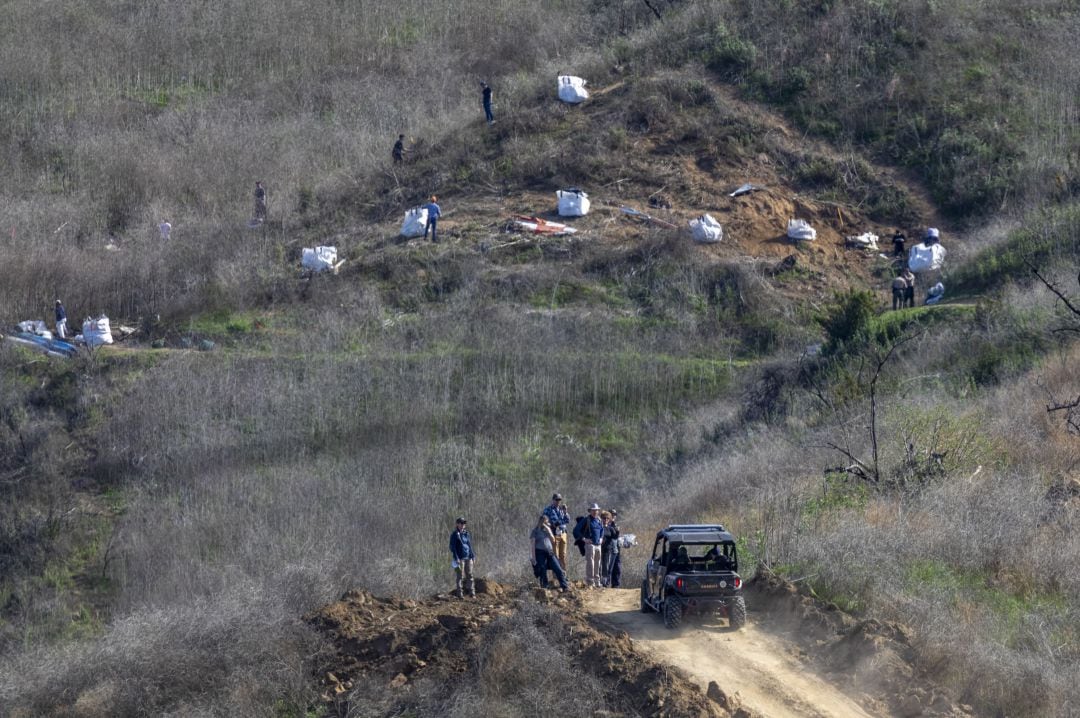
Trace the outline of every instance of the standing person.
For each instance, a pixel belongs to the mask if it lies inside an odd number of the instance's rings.
[[[468,592],[469,597],[475,597],[475,588],[473,572],[475,554],[472,547],[470,534],[467,529],[467,520],[463,517],[458,517],[455,523],[455,529],[450,538],[449,546],[453,558],[452,565],[455,571],[456,584],[454,595],[459,598],[464,597],[463,589]]]
[[[906,284],[903,306],[905,305],[913,308],[915,305],[915,290],[916,278],[909,268],[905,268],[901,276],[905,280]]]
[[[59,339],[66,340],[67,336],[67,320],[65,308],[64,308],[60,299],[55,300],[55,313],[54,311],[56,335]]]
[[[553,536],[553,546],[555,558],[558,560],[564,571],[568,571],[567,554],[567,529],[570,519],[567,511],[563,505],[563,497],[559,492],[552,495],[552,502],[542,512],[547,517]]]
[[[617,527],[614,523],[612,514],[608,511],[602,511],[600,515],[603,528],[601,547],[602,570],[601,577],[601,582],[604,587],[611,587],[611,575],[615,558],[618,554],[618,546],[619,532]]]
[[[906,237],[900,229],[897,229],[892,238],[893,248],[893,257],[901,257],[905,256],[905,249]]]
[[[492,109],[492,89],[486,82],[482,81],[480,83],[482,91],[482,101],[487,123],[491,126],[495,122]]]
[[[399,134],[398,138],[393,147],[392,154],[394,164],[403,164],[404,160],[403,155],[409,151],[404,148],[405,134]]]
[[[908,287],[906,279],[902,274],[898,274],[892,281],[892,309],[896,310],[905,306],[906,298],[906,294]]]
[[[604,528],[599,515],[600,508],[598,504],[594,503],[589,506],[588,515],[585,519],[582,539],[585,559],[585,585],[600,588],[601,559],[603,532]]]
[[[437,222],[441,215],[441,210],[437,202],[437,196],[432,195],[429,203],[424,206],[427,211],[427,222],[425,226],[425,230],[424,239],[427,239],[429,229],[431,233],[431,240],[434,244],[438,242],[437,235]]]
[[[565,573],[553,551],[553,534],[551,530],[548,517],[543,513],[539,518],[537,526],[530,532],[530,543],[532,554],[532,561],[540,582],[541,587],[545,589],[549,588],[548,570],[554,571],[560,585],[560,591],[565,592],[569,589]]]
[[[261,181],[256,181],[255,186],[254,197],[255,201],[253,218],[256,223],[262,223],[265,219],[267,215],[267,207],[266,192]]]
[[[613,589],[621,587],[621,533],[617,525],[617,511],[611,508],[611,526],[614,527],[616,534],[616,548],[610,573],[610,585]]]
[[[167,220],[163,219],[158,225],[160,236],[162,241],[168,241],[170,237],[172,226]]]

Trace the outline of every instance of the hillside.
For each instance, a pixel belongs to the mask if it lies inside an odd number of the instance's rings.
[[[859,3],[595,2],[576,15],[560,4],[295,2],[126,6],[95,0],[11,14],[0,81],[5,122],[0,294],[4,326],[44,315],[61,295],[72,319],[101,312],[136,331],[121,343],[61,361],[0,341],[0,713],[19,715],[519,715],[524,709],[570,712],[572,695],[554,688],[580,679],[594,690],[593,715],[769,714],[731,696],[768,693],[770,655],[791,674],[804,670],[871,715],[912,715],[903,682],[916,681],[920,709],[943,715],[1072,715],[1080,646],[1075,339],[1080,223],[1076,200],[1075,58],[1067,51],[1080,17],[1069,5]],[[633,619],[620,592],[556,602],[527,588],[524,536],[555,489],[577,510],[591,501],[619,508],[623,529],[644,537],[671,521],[721,521],[736,533],[746,573],[759,573],[745,648],[762,667],[724,681],[670,667],[731,641],[707,628],[668,644]],[[891,260],[843,244],[849,234],[919,234],[937,225],[948,253],[943,304],[887,312]],[[447,602],[446,535],[460,514],[468,516],[493,593],[477,605]],[[584,188],[594,205],[568,238],[509,232],[514,215],[555,217],[555,190]],[[353,642],[374,640],[383,619],[404,625],[350,687],[354,645],[318,616],[355,622]],[[444,212],[438,244],[398,236],[403,213],[436,193]],[[346,260],[334,275],[301,272],[301,248],[329,244]],[[556,101],[554,76],[562,70],[588,77],[591,99],[577,107]],[[719,245],[692,243],[685,223],[707,211],[725,226]],[[268,221],[249,228],[253,180],[268,186]],[[818,239],[796,245],[783,236],[789,218],[809,220]],[[567,655],[533,687],[517,658],[540,661]],[[497,123],[484,124],[476,79],[493,83]],[[646,558],[641,547],[626,555],[627,586],[634,588]],[[472,651],[467,661],[442,648],[461,628]],[[406,163],[391,163],[388,144],[407,133]],[[801,689],[782,694],[776,710],[800,711]],[[491,688],[450,681],[500,670]],[[162,25],[178,29],[162,48],[150,40]],[[624,205],[676,226],[634,220]],[[859,682],[869,664],[881,668],[879,683]],[[155,228],[165,218],[174,226],[166,244]],[[579,671],[597,653],[608,669]],[[856,642],[861,664],[841,660]],[[731,198],[748,181],[762,189]]]

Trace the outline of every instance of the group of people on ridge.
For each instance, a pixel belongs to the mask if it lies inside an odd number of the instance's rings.
[[[584,559],[584,583],[587,588],[621,587],[620,530],[616,522],[617,514],[615,510],[602,510],[598,504],[592,503],[584,516],[577,517],[573,525],[560,493],[555,493],[549,505],[544,508],[529,536],[530,561],[541,588],[550,588],[550,573],[554,574],[562,593],[569,590],[567,554],[570,536]],[[449,544],[455,576],[455,587],[453,593],[456,597],[475,596],[474,562],[476,557],[466,519],[459,517],[451,534]]]

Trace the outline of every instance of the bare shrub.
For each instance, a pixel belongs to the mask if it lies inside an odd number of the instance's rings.
[[[6,715],[142,716],[151,713],[162,715],[212,715],[263,716],[269,703],[302,711],[313,697],[306,676],[306,662],[318,645],[315,638],[279,600],[247,582],[240,582],[202,601],[171,601],[169,608],[142,608],[113,623],[100,641],[41,649],[5,661],[0,680],[0,703]]]

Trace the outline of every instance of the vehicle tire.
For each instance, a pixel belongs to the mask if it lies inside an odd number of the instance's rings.
[[[669,598],[664,603],[664,624],[667,629],[675,630],[680,626],[683,615],[683,604],[676,598]]]
[[[737,596],[729,603],[728,608],[729,625],[734,630],[739,630],[746,624],[747,618],[745,599],[741,596]]]
[[[652,613],[654,610],[647,601],[648,593],[648,584],[647,580],[643,580],[641,586],[640,609],[641,613]]]

